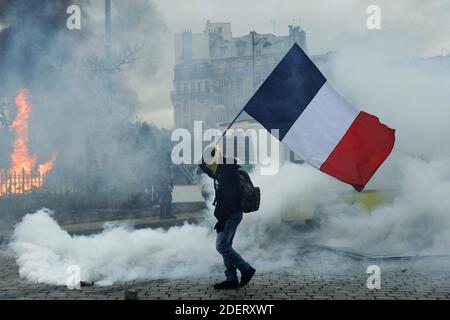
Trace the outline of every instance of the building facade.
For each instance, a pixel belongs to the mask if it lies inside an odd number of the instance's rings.
[[[174,109],[174,128],[185,128],[192,131],[194,121],[202,121],[203,129],[216,128],[221,124],[229,122],[233,119],[294,43],[298,43],[307,54],[306,32],[297,26],[289,26],[288,35],[282,36],[277,36],[273,34],[257,34],[253,32],[245,36],[233,37],[230,23],[212,23],[208,21],[203,33],[194,33],[187,31],[175,35],[175,53],[174,88],[171,94],[171,99]],[[316,64],[320,64],[322,59],[320,56],[312,57]],[[238,119],[245,120],[248,115],[244,114]]]

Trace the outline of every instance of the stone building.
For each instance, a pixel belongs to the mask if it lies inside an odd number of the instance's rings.
[[[174,108],[174,128],[184,128],[192,130],[194,121],[199,120],[203,121],[203,129],[214,128],[233,119],[294,43],[297,43],[308,53],[305,31],[297,26],[289,26],[288,35],[278,36],[271,34],[258,34],[252,31],[248,35],[233,37],[230,23],[212,23],[208,21],[203,33],[193,33],[187,30],[175,35],[175,53],[174,88],[170,95]],[[320,65],[323,59],[317,56],[312,59]],[[240,119],[245,120],[248,115],[243,114]]]

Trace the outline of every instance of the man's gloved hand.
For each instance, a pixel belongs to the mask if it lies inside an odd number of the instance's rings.
[[[225,222],[224,220],[220,220],[215,224],[214,228],[217,232],[218,233],[223,231],[224,230]]]

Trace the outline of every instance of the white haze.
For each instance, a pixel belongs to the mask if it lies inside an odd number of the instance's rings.
[[[14,252],[18,264],[20,276],[34,282],[65,285],[68,275],[66,271],[70,265],[80,266],[83,280],[92,280],[101,285],[134,280],[170,278],[183,278],[208,274],[218,274],[217,267],[222,264],[221,256],[215,251],[215,241],[216,233],[212,229],[214,221],[210,204],[203,221],[199,225],[189,224],[172,227],[167,230],[161,228],[133,230],[132,226],[107,225],[102,233],[90,236],[72,236],[62,229],[51,216],[51,212],[46,209],[25,216],[20,224],[16,227],[10,247]],[[317,193],[322,187],[326,187],[327,178],[309,167],[286,166],[280,173],[280,178],[288,181],[284,186],[289,192],[285,193],[268,177],[256,177],[255,182],[264,190],[265,196],[258,213],[245,215],[243,222],[239,227],[235,242],[237,250],[253,265],[260,271],[276,270],[283,267],[292,266],[295,262],[295,253],[302,243],[298,233],[292,232],[289,226],[282,223],[279,212],[288,208],[287,199],[292,200],[296,198],[302,203],[306,203],[313,193]],[[289,179],[295,167],[298,176],[306,177],[301,182]],[[313,189],[309,187],[313,180],[317,182]],[[296,190],[303,190],[302,196],[298,196]]]
[[[379,190],[389,197],[393,197],[392,201],[370,212],[365,212],[357,205],[344,205],[339,202],[323,209],[330,220],[319,232],[320,239],[341,238],[347,246],[367,253],[408,255],[425,254],[450,254],[449,244],[450,236],[450,204],[448,196],[450,192],[450,130],[448,125],[450,120],[450,57],[444,58],[425,59],[418,57],[418,51],[413,49],[425,44],[418,39],[418,43],[405,42],[399,29],[374,34],[367,38],[344,42],[342,47],[332,60],[330,77],[341,92],[362,109],[378,116],[383,122],[396,129],[396,143],[393,152],[375,175],[368,187]],[[442,25],[442,28],[449,30],[449,25]]]
[[[260,213],[246,215],[236,237],[236,248],[259,270],[272,270],[295,264],[295,251],[307,241],[324,241],[338,239],[347,246],[367,253],[408,255],[427,254],[450,254],[450,130],[448,126],[450,118],[450,61],[444,59],[424,60],[420,58],[430,45],[427,36],[434,37],[433,30],[437,30],[434,20],[429,23],[435,27],[428,30],[426,23],[416,39],[413,35],[404,33],[408,26],[417,31],[417,26],[411,16],[424,5],[405,6],[405,18],[399,20],[397,30],[395,21],[390,19],[389,29],[362,35],[339,35],[340,44],[331,50],[338,51],[332,56],[327,78],[351,101],[362,109],[379,116],[382,121],[396,130],[396,144],[393,152],[371,181],[368,188],[380,190],[394,199],[371,212],[367,212],[359,205],[339,202],[341,192],[351,192],[351,188],[307,166],[287,165],[275,176],[253,177],[262,190],[262,207]],[[211,230],[214,222],[210,209],[203,224],[169,228],[168,232],[160,229],[133,230],[129,228],[113,228],[93,236],[69,236],[43,211],[28,216],[17,226],[11,246],[15,253],[22,277],[32,281],[65,284],[66,266],[73,264],[80,265],[84,279],[98,281],[102,284],[137,279],[146,279],[201,276],[220,266],[220,257],[214,250],[215,233]],[[303,211],[318,205],[328,218],[323,228],[304,236],[281,222],[281,213],[293,207]],[[424,12],[431,17],[434,9],[441,16],[450,15],[449,11],[439,10],[438,0]],[[318,15],[308,17],[322,23],[323,19]],[[442,24],[441,29],[449,31],[449,26]],[[425,21],[425,16],[418,16],[419,21]]]

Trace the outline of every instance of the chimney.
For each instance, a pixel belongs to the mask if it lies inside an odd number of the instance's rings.
[[[190,30],[186,30],[182,32],[181,39],[181,59],[184,60],[188,60],[192,59],[192,31]]]
[[[289,25],[289,36],[292,44],[296,43],[308,54],[307,44],[306,39],[306,35],[305,31],[298,26]]]

